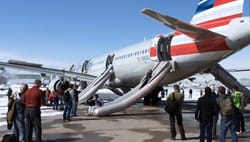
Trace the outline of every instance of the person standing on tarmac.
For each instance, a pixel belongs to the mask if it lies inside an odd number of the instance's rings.
[[[64,105],[63,120],[65,122],[71,121],[71,115],[72,103],[72,99],[71,94],[73,91],[73,84],[70,84],[68,88],[64,91],[63,97]]]
[[[21,84],[19,88],[20,90],[19,92],[15,92],[13,96],[13,99],[16,101],[15,106],[15,111],[14,122],[13,129],[12,129],[14,134],[16,135],[20,142],[26,142],[26,138],[25,125],[25,118],[24,114],[25,110],[25,105],[24,107],[23,101],[24,95],[27,89],[28,89],[28,85],[26,84]]]
[[[32,142],[32,136],[33,130],[34,128],[36,138],[36,142],[41,142],[42,140],[42,136],[41,117],[41,112],[40,107],[43,105],[45,105],[45,102],[42,90],[39,89],[41,85],[41,81],[39,80],[35,80],[34,83],[33,87],[29,89],[25,92],[24,97],[23,103],[24,103],[26,108],[25,111],[25,118],[26,138],[27,142]]]
[[[173,100],[175,96],[175,100],[179,103],[179,110],[176,112],[172,114],[169,114],[170,125],[171,133],[171,139],[174,140],[176,139],[176,135],[175,122],[175,118],[176,118],[179,129],[181,135],[181,139],[183,140],[187,140],[187,139],[185,135],[185,131],[183,125],[182,109],[182,105],[184,100],[184,93],[183,95],[180,91],[180,89],[179,85],[175,84],[174,87],[174,92],[172,92],[172,93],[168,95],[167,101],[169,100]]]
[[[204,142],[205,140],[205,131],[207,135],[207,142],[212,142],[212,137],[213,119],[213,115],[217,112],[218,106],[217,108],[216,100],[213,98],[211,89],[210,87],[206,87],[205,90],[205,94],[201,97],[198,99],[195,114],[195,118],[200,124],[200,142]]]
[[[244,117],[243,113],[245,105],[244,94],[241,92],[239,90],[237,86],[234,86],[233,88],[233,92],[232,96],[235,108],[236,118],[236,124],[237,132],[235,132],[239,135],[240,134],[244,134],[246,130],[245,128],[245,124]]]
[[[212,135],[212,139],[215,140],[218,138],[217,133],[217,124],[219,117],[219,107],[220,106],[216,105],[217,108],[215,113],[213,115],[213,122]],[[219,96],[216,92],[215,89],[216,91],[215,87],[210,87],[212,91],[212,95],[211,93],[212,98],[216,101],[217,100]]]
[[[73,96],[71,96],[72,98],[72,106],[71,113],[71,117],[76,116],[77,116],[77,110],[79,98],[78,96],[79,92],[77,91],[77,87],[75,83],[73,86],[72,92],[69,93]]]
[[[236,128],[235,115],[235,111],[233,105],[233,101],[231,97],[231,96],[228,95],[227,96],[225,87],[221,86],[218,88],[218,92],[219,96],[217,100],[217,104],[219,105],[219,109],[221,114],[220,129],[220,142],[225,142],[226,140],[227,131],[230,130],[231,134],[231,141],[234,142],[238,142],[238,138],[236,134],[237,129]]]

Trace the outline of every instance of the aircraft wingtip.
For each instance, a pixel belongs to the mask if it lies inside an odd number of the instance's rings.
[[[141,13],[145,13],[147,11],[151,9],[148,8],[143,8],[141,11]]]

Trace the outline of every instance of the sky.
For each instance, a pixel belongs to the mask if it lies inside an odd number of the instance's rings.
[[[40,63],[47,67],[62,68],[66,69],[73,64],[80,64],[83,60],[93,58],[136,43],[141,42],[145,39],[149,39],[161,33],[166,33],[173,32],[173,30],[151,19],[140,12],[143,8],[149,8],[182,20],[188,22],[190,21],[200,0],[110,0],[23,0],[2,0],[0,3],[0,61],[6,61],[10,59],[22,60],[36,63]],[[250,64],[246,64],[246,60],[249,60],[250,51],[250,47],[243,50],[222,62],[224,68],[250,68]],[[244,15],[250,15],[249,5],[249,0],[245,0]]]

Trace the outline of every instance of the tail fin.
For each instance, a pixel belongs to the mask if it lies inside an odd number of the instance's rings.
[[[241,17],[243,12],[243,6],[244,0],[200,0],[198,7],[196,10],[196,12],[191,21],[192,24],[201,24],[208,23],[220,20],[228,19],[232,19],[237,17]]]

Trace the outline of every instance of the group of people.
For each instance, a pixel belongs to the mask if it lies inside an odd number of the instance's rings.
[[[77,116],[78,96],[78,92],[75,85],[67,83],[66,87],[63,87],[59,93],[55,91],[50,92],[49,90],[43,91],[40,89],[41,85],[41,80],[35,80],[33,85],[30,89],[27,84],[21,84],[18,91],[14,92],[10,91],[7,95],[8,95],[8,102],[7,123],[7,127],[12,130],[15,137],[19,142],[32,142],[32,134],[34,129],[36,138],[36,142],[42,142],[42,131],[41,116],[41,112],[40,107],[43,105],[48,105],[49,101],[53,107],[53,109],[57,109],[58,104],[64,105],[64,109],[63,118],[64,121],[70,121],[73,116]],[[47,95],[47,100],[46,98]]]
[[[45,103],[47,106],[51,105],[53,110],[63,110],[64,108],[65,102],[71,102],[71,117],[74,116],[76,116],[76,112],[78,103],[78,97],[79,91],[77,90],[78,88],[78,86],[74,84],[70,84],[66,83],[67,84],[68,84],[67,88],[60,88],[58,92],[58,90],[56,91],[57,90],[50,91],[47,87],[46,89],[44,95],[45,93]],[[69,97],[70,98],[65,99],[64,94],[70,92]],[[65,85],[65,81],[64,84]]]
[[[73,84],[69,84],[69,85],[64,91],[62,96],[62,100],[64,104],[63,120],[64,122],[71,121],[71,118],[75,116],[77,116],[78,97],[79,92],[77,90],[77,86]]]
[[[35,80],[34,85],[30,88],[29,89],[27,84],[21,84],[18,92],[16,92],[9,94],[8,110],[7,115],[7,123],[8,129],[11,129],[18,140],[16,141],[25,142],[32,142],[32,137],[33,129],[35,132],[36,140],[37,142],[41,142],[42,140],[41,136],[42,132],[41,121],[41,112],[40,107],[45,104],[44,98],[43,91],[39,89],[41,85],[41,81],[39,80]]]
[[[87,101],[87,103],[89,106],[87,113],[89,115],[93,112],[95,108],[100,107],[104,105],[104,103],[101,98],[100,99],[98,94],[93,95],[95,96],[89,98]]]
[[[217,93],[209,87],[204,88],[204,95],[199,98],[197,102],[195,113],[195,119],[199,122],[200,134],[200,142],[204,142],[206,138],[208,142],[212,142],[212,139],[217,139],[218,137],[216,131],[217,127],[217,123],[219,116],[219,112],[221,116],[220,127],[220,136],[219,138],[220,142],[225,142],[226,137],[228,129],[230,129],[232,142],[238,142],[238,138],[237,135],[246,133],[244,118],[243,113],[244,108],[247,104],[246,97],[245,99],[244,94],[239,91],[237,86],[234,86],[232,90],[233,90],[232,94],[226,93],[226,88],[221,85],[218,89]],[[182,104],[184,99],[184,95],[185,94],[181,93],[179,85],[174,85],[174,92],[170,93],[167,99],[167,103],[172,100],[176,100],[180,107],[174,112],[169,115],[171,134],[171,140],[175,140],[176,136],[175,121],[176,119],[178,125],[181,137],[182,140],[186,140],[185,131],[183,126],[182,117]]]
[[[200,142],[204,142],[206,138],[208,142],[212,142],[212,139],[218,138],[216,132],[218,117],[219,119],[219,112],[221,116],[220,129],[220,142],[225,142],[228,129],[231,131],[232,142],[238,142],[237,134],[244,134],[246,130],[243,113],[244,108],[247,104],[243,93],[240,92],[237,86],[234,86],[232,94],[226,93],[226,88],[221,85],[218,89],[217,93],[209,87],[204,88],[204,95],[198,99],[195,112],[195,119],[199,122],[200,132]],[[40,106],[45,105],[44,92],[38,88],[42,85],[40,80],[35,80],[33,86],[29,89],[27,84],[21,84],[18,92],[10,93],[9,98],[8,110],[7,116],[8,128],[13,130],[13,132],[20,142],[32,142],[32,134],[34,129],[37,142],[42,142],[42,137],[41,113]],[[174,91],[167,96],[167,103],[172,100],[175,100],[179,105],[178,109],[171,113],[169,113],[169,117],[171,134],[171,139],[175,141],[177,133],[175,127],[175,121],[177,121],[182,141],[187,139],[183,125],[182,110],[182,106],[184,99],[184,94],[181,93],[179,85],[174,85]],[[64,106],[63,121],[71,121],[72,117],[77,115],[76,113],[78,102],[78,92],[75,85],[67,83],[61,95]],[[99,98],[97,94],[93,98],[88,100],[89,106],[102,106],[103,102]],[[51,92],[49,95],[55,110],[58,103],[53,100],[58,101],[59,95],[55,92]],[[90,107],[91,110],[93,107]]]

